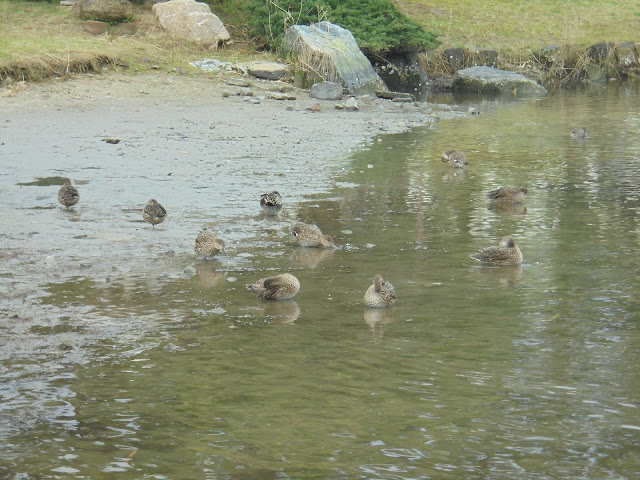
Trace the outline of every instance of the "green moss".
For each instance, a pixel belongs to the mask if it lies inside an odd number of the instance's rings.
[[[340,0],[250,0],[249,5],[250,16],[249,25],[255,35],[269,48],[279,48],[287,27],[297,24],[310,24],[324,20],[328,20],[351,31],[364,53],[375,52],[390,52],[417,51],[435,47],[439,44],[435,35],[425,31],[420,25],[399,12],[390,0],[351,0],[347,2]]]

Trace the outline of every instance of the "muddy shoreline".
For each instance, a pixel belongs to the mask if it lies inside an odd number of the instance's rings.
[[[0,358],[4,360],[45,355],[77,362],[78,345],[120,335],[129,328],[111,320],[107,309],[99,313],[72,299],[60,306],[42,303],[51,293],[51,285],[71,281],[106,285],[115,279],[125,286],[130,279],[178,277],[190,274],[187,267],[196,261],[193,244],[197,232],[205,226],[219,231],[227,239],[231,270],[248,270],[251,266],[241,254],[246,247],[264,242],[264,221],[257,203],[260,193],[277,188],[285,198],[286,214],[270,230],[276,239],[287,240],[286,224],[296,218],[296,209],[306,196],[330,191],[332,180],[353,151],[364,149],[378,136],[432,125],[439,118],[467,115],[462,109],[425,103],[407,104],[374,98],[358,98],[359,111],[336,110],[336,101],[317,101],[300,89],[287,92],[297,99],[284,101],[264,98],[265,91],[287,87],[276,82],[254,81],[252,97],[222,95],[229,86],[211,78],[161,74],[132,76],[114,73],[106,75],[79,75],[67,80],[23,85],[12,94],[0,98],[0,153],[5,168],[0,180],[5,198],[2,208],[0,263],[0,290],[3,297],[0,330],[5,347]],[[71,177],[80,189],[80,203],[68,212],[56,200],[58,185],[26,186],[36,178]],[[168,220],[155,230],[141,221],[140,208],[154,196],[169,210]],[[119,144],[104,143],[106,137],[119,137]]]

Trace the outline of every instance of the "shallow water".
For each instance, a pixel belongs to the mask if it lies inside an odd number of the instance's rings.
[[[218,189],[215,174],[198,166],[202,159],[181,163],[178,179],[167,178],[168,168],[143,176],[134,166],[126,177],[128,150],[114,150],[113,163],[72,156],[80,181],[81,202],[69,212],[55,203],[56,186],[24,186],[8,190],[10,210],[2,212],[17,226],[21,217],[34,227],[2,231],[2,287],[14,300],[3,308],[0,425],[0,472],[10,478],[123,478],[511,479],[574,478],[631,479],[640,476],[640,422],[638,261],[640,250],[640,100],[637,87],[622,85],[519,102],[469,101],[481,114],[437,123],[435,128],[381,138],[343,162],[291,172],[284,183],[285,211],[278,220],[261,216],[257,203],[246,202],[250,185],[265,178],[259,171],[245,176],[232,161],[220,161],[227,192]],[[278,271],[292,271],[303,286],[293,301],[263,303],[246,292],[244,284]],[[495,244],[505,234],[513,235],[526,257],[522,267],[483,267],[468,257],[476,248]],[[293,219],[317,224],[336,239],[336,251],[297,248],[287,230]],[[229,241],[228,257],[208,262],[196,260],[191,248],[198,229],[208,224]],[[399,299],[392,309],[366,311],[361,299],[375,272],[394,284]],[[139,185],[161,187],[169,219],[155,229],[140,222],[140,211],[130,205],[148,200]],[[491,209],[485,193],[502,185],[525,186],[530,190],[522,207]],[[467,173],[455,172],[439,160],[441,151],[454,147],[463,150],[471,162]],[[3,175],[5,185],[37,180],[22,163]],[[154,154],[133,145],[151,166],[174,165],[159,147]],[[590,138],[582,141],[569,138],[570,129],[586,125]],[[167,153],[183,141],[167,130]],[[53,340],[60,347],[53,353],[45,348]]]

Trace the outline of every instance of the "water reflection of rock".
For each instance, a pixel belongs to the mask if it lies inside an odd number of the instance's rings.
[[[522,273],[522,265],[491,266],[487,265],[483,265],[475,268],[476,273],[481,277],[481,281],[486,285],[492,285],[496,283],[503,287],[509,287],[515,285],[520,280]]]
[[[332,256],[334,255],[334,248],[320,248],[300,247],[293,251],[291,257],[293,265],[298,268],[316,268],[321,263]]]
[[[508,204],[495,203],[491,203],[488,207],[488,209],[498,214],[503,215],[526,215],[527,211],[526,207],[522,203]]]
[[[391,307],[387,308],[365,308],[364,317],[365,322],[369,325],[374,338],[378,339],[382,339],[384,334],[383,327],[392,321],[395,307]]]
[[[265,301],[260,303],[262,310],[262,315],[270,321],[282,323],[292,323],[296,321],[300,314],[300,308],[296,301],[292,300],[285,300],[283,301]]]
[[[209,261],[204,261],[194,264],[195,273],[194,277],[200,286],[204,288],[211,288],[220,286],[226,284],[226,271],[221,270],[223,264],[218,260]]]

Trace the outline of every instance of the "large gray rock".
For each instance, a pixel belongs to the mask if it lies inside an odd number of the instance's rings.
[[[217,47],[221,43],[230,39],[230,35],[218,17],[212,13],[210,8],[207,4],[198,2],[194,0],[171,0],[153,5],[152,10],[163,29],[177,37],[192,41],[200,45]]]
[[[520,96],[541,95],[546,94],[547,90],[536,82],[518,73],[501,70],[495,68],[483,66],[477,66],[457,71],[453,80],[453,88],[454,92],[467,93],[478,93],[496,95]]]
[[[109,22],[120,22],[132,16],[133,12],[131,3],[127,0],[79,0],[74,7],[74,13],[83,19],[88,19]]]
[[[369,61],[359,48],[351,32],[337,25],[324,21],[309,26],[303,25],[295,25],[287,29],[283,42],[283,50],[292,55],[300,67],[320,75],[320,79],[344,84],[351,95],[373,95],[378,90],[387,90],[386,85],[375,72]]]

